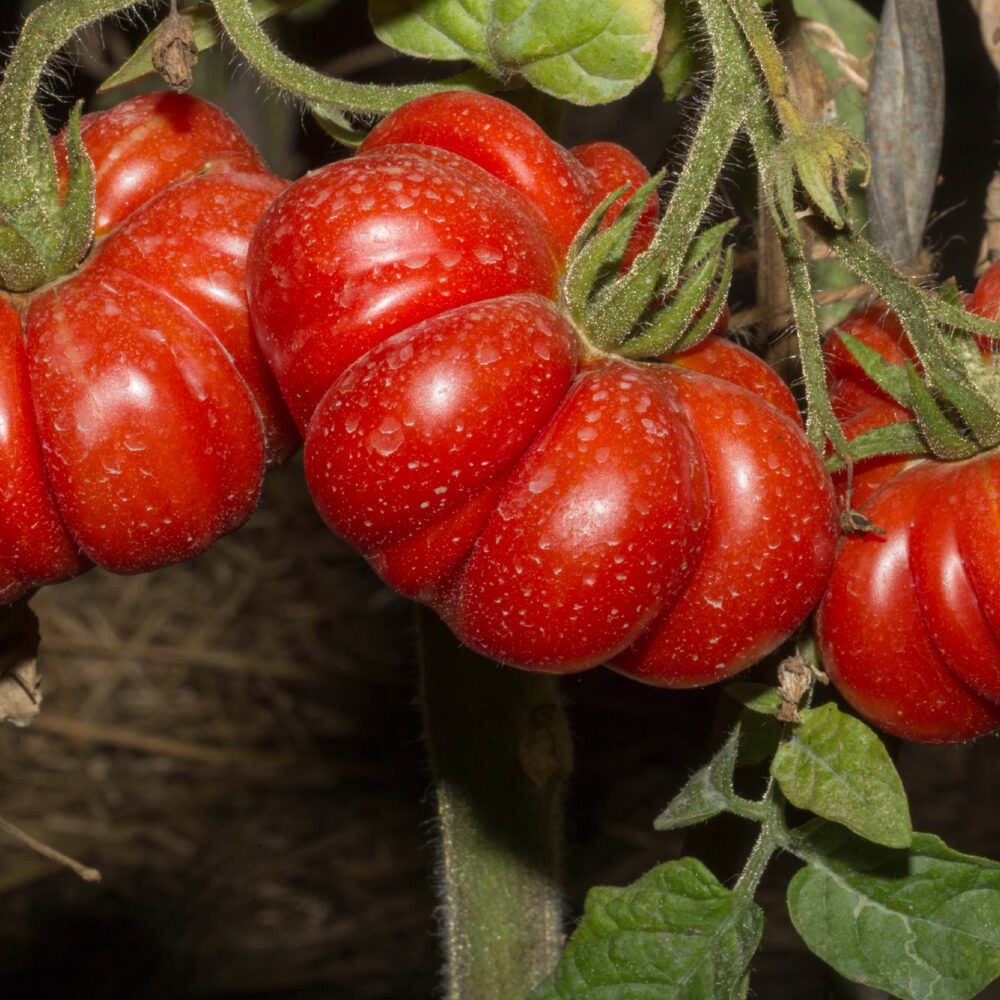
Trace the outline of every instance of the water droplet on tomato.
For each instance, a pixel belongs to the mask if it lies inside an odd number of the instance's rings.
[[[528,483],[528,488],[531,493],[535,494],[539,494],[545,491],[554,483],[556,474],[554,467],[548,466],[539,470]]]
[[[388,456],[395,452],[401,445],[404,439],[404,432],[401,424],[395,417],[385,416],[378,427],[369,434],[367,440],[370,447],[380,455]]]

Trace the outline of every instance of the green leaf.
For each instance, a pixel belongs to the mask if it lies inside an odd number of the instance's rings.
[[[802,723],[794,728],[789,739],[778,748],[771,765],[771,772],[788,801],[797,807],[842,824],[863,837],[888,847],[906,847],[911,843],[912,829],[906,795],[901,781],[884,745],[872,730],[859,720],[840,711],[834,703],[827,703],[818,708],[801,710]]]
[[[780,694],[776,688],[764,684],[749,682],[733,682],[725,686],[724,691],[730,697],[738,701],[748,710],[759,714],[775,716],[780,709],[783,702]]]
[[[158,25],[145,38],[126,62],[99,86],[97,93],[104,93],[156,73],[152,63],[152,51],[161,29]],[[181,9],[180,14],[191,21],[196,45],[200,53],[219,44],[222,34],[210,2],[203,2],[194,7]],[[255,20],[259,23],[276,15],[289,12],[303,5],[308,0],[248,0]]]
[[[648,76],[654,65],[664,17],[662,0],[549,0],[494,0],[488,42],[493,61],[503,70],[517,72],[540,91],[578,104],[591,105],[611,102],[628,94]]]
[[[747,967],[760,942],[764,914],[753,902],[728,891],[697,859],[685,858],[658,866],[626,888],[596,887],[588,893],[583,917],[554,972],[530,994],[529,1000],[685,1000],[708,1000],[746,996]]]
[[[902,1000],[971,1000],[1000,974],[1000,864],[952,851],[936,837],[916,833],[910,850],[889,850],[856,838],[842,827],[820,821],[808,824],[797,846],[810,862],[792,878],[788,892],[789,910],[794,926],[809,948],[842,976],[885,991]]]
[[[734,795],[732,787],[733,775],[737,760],[742,727],[737,725],[709,763],[700,769],[689,779],[670,803],[655,819],[653,825],[656,830],[673,830],[695,825],[727,810]]]
[[[369,18],[377,37],[386,44],[402,52],[419,57],[447,60],[470,60],[490,72],[495,69],[487,51],[487,30],[491,15],[492,3],[488,0],[369,0]]]

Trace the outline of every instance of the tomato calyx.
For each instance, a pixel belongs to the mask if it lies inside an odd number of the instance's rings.
[[[643,212],[663,176],[659,173],[636,190],[610,224],[625,187],[612,192],[593,211],[570,246],[563,285],[563,298],[566,310],[589,347],[598,354],[611,354],[634,360],[654,358],[684,350],[700,342],[714,329],[725,307],[733,269],[733,253],[724,240],[736,223],[730,219],[709,229],[696,237],[688,248],[678,277],[672,277],[661,225],[647,248],[630,262],[635,235],[643,220]]]
[[[93,231],[95,181],[93,167],[80,139],[80,105],[72,111],[66,134],[68,181],[64,197],[60,192],[60,178],[46,126],[36,106],[32,109],[24,148],[12,156],[6,156],[5,144],[0,143],[0,154],[3,158],[5,176],[0,192],[0,285],[13,292],[32,290],[71,270],[85,255],[91,243]]]
[[[834,397],[838,397],[850,443],[848,455],[831,456],[827,467],[836,472],[849,463],[889,456],[927,457],[944,460],[967,459],[1000,446],[1000,379],[991,338],[974,332],[983,316],[995,315],[1000,307],[1000,297],[988,297],[977,288],[977,295],[962,297],[953,283],[945,284],[935,296],[925,296],[935,322],[923,328],[933,348],[918,355],[912,337],[893,313],[877,305],[850,317],[827,341],[828,380]],[[883,318],[875,317],[882,308]]]

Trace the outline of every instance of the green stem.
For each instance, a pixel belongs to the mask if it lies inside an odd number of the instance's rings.
[[[767,790],[759,804],[762,808],[763,819],[758,837],[739,877],[733,889],[734,894],[748,901],[753,899],[762,877],[771,858],[777,850],[787,845],[790,837],[784,815],[784,799],[774,779],[770,778],[768,784]]]
[[[502,84],[477,69],[434,83],[399,86],[383,86],[357,83],[331,78],[290,58],[277,48],[257,22],[247,0],[212,0],[220,23],[241,53],[259,74],[274,84],[311,104],[353,112],[383,115],[420,96],[454,89],[499,90]]]
[[[778,228],[789,296],[795,319],[800,358],[806,391],[807,415],[807,433],[816,447],[822,451],[826,439],[830,440],[838,454],[846,455],[847,443],[832,408],[827,389],[822,350],[822,339],[815,307],[805,247],[798,225]],[[745,81],[754,78],[756,67],[746,44],[736,45],[734,39],[739,37],[740,29],[724,0],[702,0],[703,6],[715,8],[715,19],[712,25],[713,37],[719,32],[725,35],[731,60],[728,68],[734,77]],[[781,139],[777,125],[765,103],[756,100],[748,112],[746,127],[759,164],[766,164],[777,154]]]
[[[746,48],[727,13],[724,0],[699,0],[710,38],[715,73],[711,92],[658,230],[655,246],[669,254],[668,262],[671,268],[666,280],[671,284],[676,281],[687,250],[710,204],[716,184],[751,101],[746,75],[731,71],[733,51]]]
[[[791,98],[789,74],[779,49],[769,28],[757,0],[728,0],[728,4],[754,54],[764,78],[768,92],[775,105],[782,126],[788,131],[795,131],[803,121],[802,115]]]
[[[97,20],[138,5],[139,0],[50,0],[28,14],[15,47],[5,65],[0,90],[0,163],[6,164],[22,157],[27,144],[29,124],[39,83],[48,60],[66,44],[80,29]]]
[[[572,747],[554,679],[492,663],[462,647],[433,613],[419,609],[425,724],[435,780],[441,845],[439,882],[449,1000],[521,1000],[552,971],[560,954],[563,931],[559,881],[562,783],[571,768]]]
[[[949,372],[955,370],[955,361],[937,337],[933,315],[924,293],[887,261],[873,245],[863,238],[831,230],[817,220],[816,225],[821,236],[843,263],[863,281],[874,287],[898,316],[923,367],[933,377],[934,371]]]

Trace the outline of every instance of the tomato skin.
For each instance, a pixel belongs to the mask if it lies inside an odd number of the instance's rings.
[[[326,387],[356,358],[387,337],[443,310],[517,291],[555,296],[558,260],[532,206],[512,190],[503,189],[484,171],[447,150],[404,145],[334,163],[309,174],[280,196],[265,215],[250,250],[249,286],[258,336],[297,423],[304,430]],[[336,280],[336,294],[330,295],[331,281]]]
[[[963,461],[944,461],[915,456],[887,456],[856,463],[852,506],[883,533],[850,534],[841,540],[829,586],[816,615],[816,630],[823,663],[842,695],[870,722],[899,737],[920,742],[940,743],[968,741],[1000,727],[1000,474],[1000,454],[992,450]],[[846,435],[912,418],[912,413],[887,398],[859,372],[840,371],[831,384],[831,396]],[[880,332],[875,324],[865,340],[894,364],[913,358],[895,322]],[[983,311],[990,306],[981,284],[973,301]]]
[[[244,289],[246,251],[259,215],[286,184],[269,173],[242,133],[219,109],[194,97],[152,93],[83,119],[81,132],[97,176],[95,242],[77,270],[29,294],[0,297],[0,334],[6,362],[0,384],[0,416],[4,417],[6,490],[0,498],[0,600],[12,601],[40,584],[69,578],[94,563],[117,572],[138,572],[190,557],[244,521],[256,504],[265,467],[283,459],[298,445],[297,433],[252,334]],[[58,166],[65,170],[65,142],[61,135],[53,141]]]
[[[606,193],[619,185],[599,187],[593,174],[585,170],[569,152],[552,141],[534,121],[509,104],[486,95],[463,92],[448,92],[417,98],[377,124],[361,144],[361,154],[384,147],[410,144],[449,150],[521,193],[538,219],[547,230],[559,255],[563,256],[591,209],[601,200],[598,191]]]
[[[669,356],[668,361],[689,370],[701,372],[741,386],[764,399],[794,422],[801,425],[801,415],[791,391],[778,374],[748,350],[724,338],[724,325],[720,333],[714,331],[696,345],[681,352]],[[723,323],[727,318],[726,309],[720,319]]]
[[[668,363],[635,363],[594,351],[559,306],[560,282],[575,229],[609,193],[649,178],[631,154],[602,143],[567,152],[498,98],[455,94],[408,104],[376,127],[355,157],[307,175],[272,204],[254,234],[248,262],[249,301],[258,336],[305,437],[306,480],[318,509],[333,530],[356,546],[391,587],[434,608],[462,642],[494,660],[537,671],[567,674],[610,662],[649,683],[679,686],[717,681],[723,674],[703,669],[714,637],[705,630],[689,633],[695,674],[656,652],[628,657],[674,608],[700,599],[688,592],[709,550],[713,517],[738,513],[711,489],[726,456],[708,454],[720,432],[702,428],[719,399],[728,400],[727,421],[740,410],[761,417],[744,425],[748,437],[768,427],[755,468],[772,481],[753,521],[785,516],[788,497],[818,508],[764,563],[773,581],[739,562],[744,578],[724,596],[730,611],[750,594],[764,594],[725,639],[737,670],[787,637],[819,599],[836,534],[833,486],[804,433],[792,400],[787,416],[753,391],[770,383],[763,364],[722,341],[712,354],[721,373],[750,389]],[[795,455],[788,472],[767,463],[785,450]],[[647,225],[630,251],[640,251],[651,234]],[[791,578],[808,563],[808,580]]]
[[[670,686],[697,686],[717,682],[751,665],[786,639],[811,611],[826,582],[834,552],[837,530],[832,486],[818,453],[802,446],[800,422],[743,387],[705,375],[673,369],[670,376],[681,397],[704,462],[711,501],[708,532],[699,562],[680,600],[635,644],[611,666],[637,679]]]
[[[449,310],[403,331],[364,354],[337,382],[337,391],[328,393],[315,414],[316,430],[306,441],[306,468],[309,485],[321,513],[341,536],[364,551],[384,546],[452,513],[510,470],[562,402],[578,366],[579,347],[576,334],[551,302],[533,295],[512,295]],[[391,503],[387,502],[386,480],[392,482]]]
[[[580,374],[555,417],[514,470],[460,572],[447,583],[435,602],[444,620],[465,643],[488,657],[553,672],[571,672],[602,664],[635,640],[663,608],[674,604],[691,576],[703,546],[709,500],[699,454],[671,382],[654,370],[615,362]]]
[[[919,462],[891,480],[860,509],[886,534],[850,535],[841,541],[829,586],[817,613],[817,636],[823,664],[837,688],[863,717],[888,732],[908,740],[933,743],[958,742],[976,738],[1000,726],[1000,690],[988,675],[997,673],[997,659],[978,664],[967,655],[973,639],[972,631],[953,648],[954,633],[962,623],[974,629],[975,639],[992,639],[975,609],[960,553],[963,549],[962,524],[951,515],[948,498],[962,467],[938,462]],[[930,628],[928,618],[947,621],[959,609],[962,615],[945,628]],[[998,552],[997,524],[994,518],[991,554]],[[979,679],[979,693],[968,682]],[[978,466],[979,458],[964,465]]]

